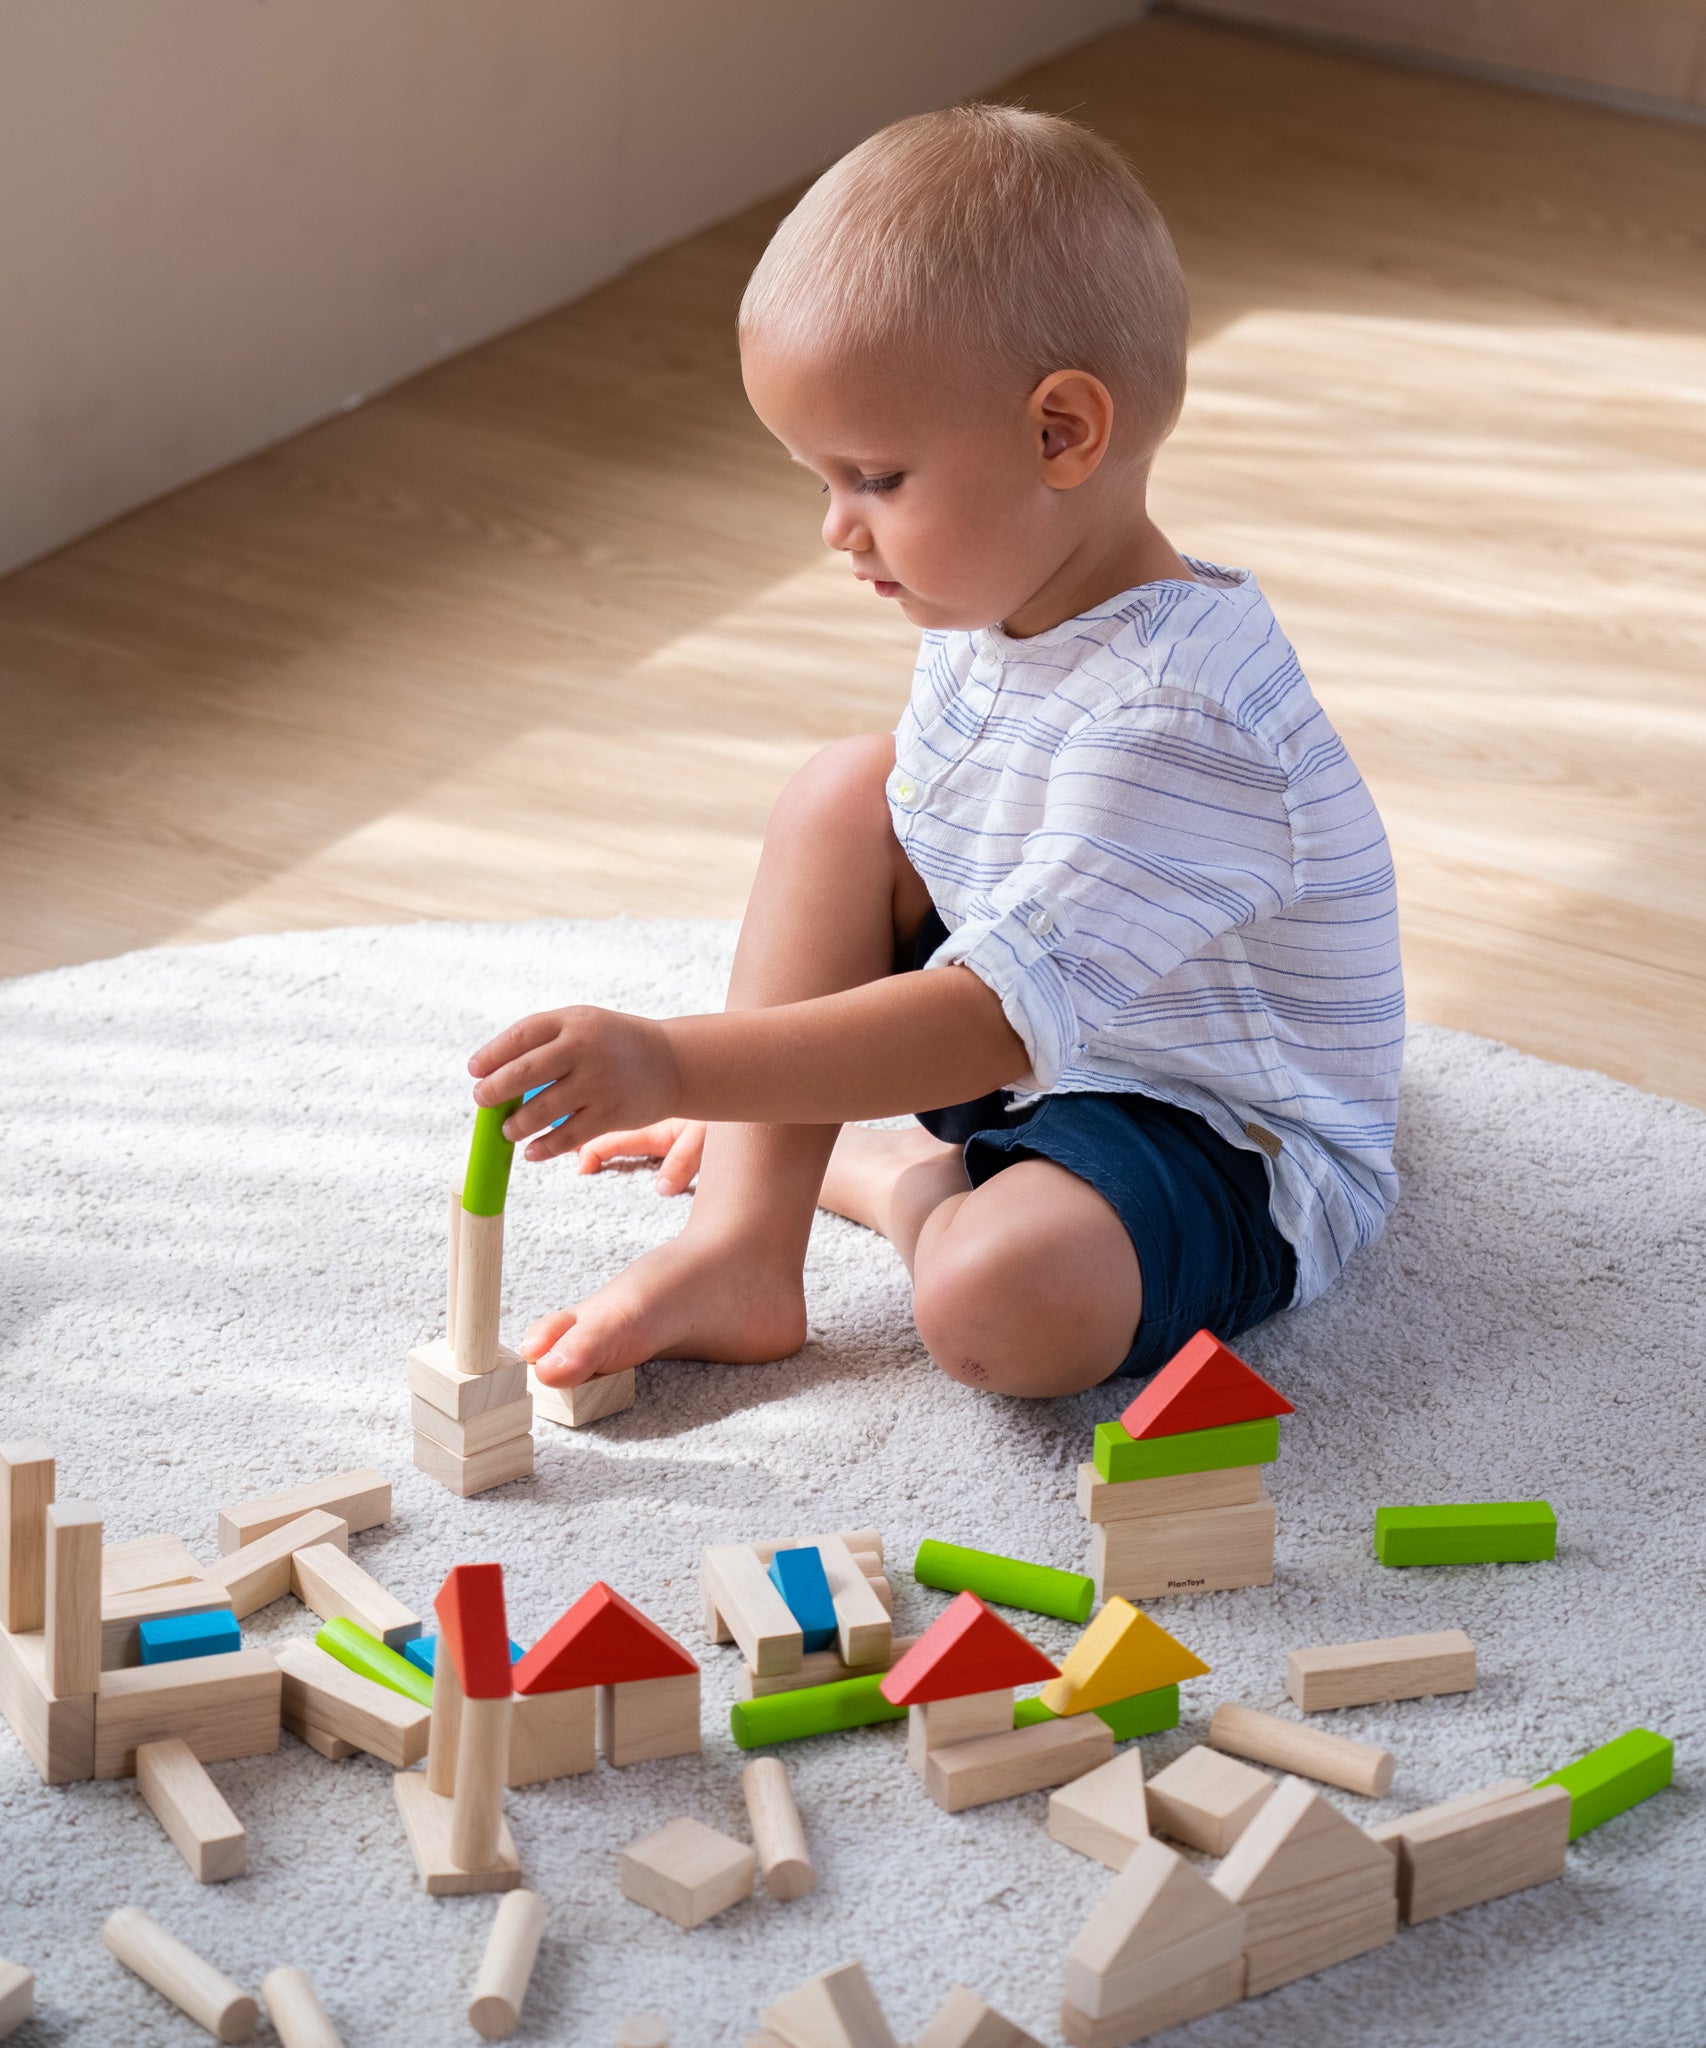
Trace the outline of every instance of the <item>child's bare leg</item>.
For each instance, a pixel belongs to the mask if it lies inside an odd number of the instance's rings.
[[[944,1201],[970,1191],[962,1147],[936,1139],[919,1125],[882,1131],[849,1124],[841,1128],[818,1197],[821,1206],[886,1236],[911,1271],[918,1238],[929,1215]]]
[[[689,1221],[679,1237],[642,1258],[577,1306],[535,1323],[524,1345],[551,1381],[567,1384],[657,1357],[682,1356],[748,1363],[786,1356],[804,1343],[806,1328],[802,1273],[813,1212],[837,1126],[711,1125]],[[929,905],[928,893],[894,839],[883,785],[893,765],[892,740],[874,737],[838,742],[815,757],[793,780],[773,812],[732,971],[727,1008],[760,1008],[828,994],[891,972],[897,935],[915,932]]]

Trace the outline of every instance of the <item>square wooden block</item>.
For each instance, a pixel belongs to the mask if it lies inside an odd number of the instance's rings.
[[[507,1783],[514,1788],[594,1770],[596,1759],[595,1687],[584,1687],[513,1698]]]
[[[534,1413],[532,1401],[524,1399],[491,1408],[460,1422],[418,1395],[411,1395],[411,1421],[416,1434],[429,1437],[459,1457],[468,1458],[531,1431]]]
[[[427,1787],[424,1771],[400,1771],[393,1779],[394,1795],[424,1889],[431,1896],[451,1896],[506,1891],[520,1886],[522,1873],[508,1821],[500,1821],[498,1855],[490,1868],[472,1872],[455,1864],[451,1855],[453,1800],[434,1793]]]
[[[413,1463],[421,1470],[460,1497],[466,1498],[531,1475],[534,1469],[534,1444],[530,1434],[507,1439],[465,1459],[426,1435],[416,1431],[413,1440]]]
[[[1145,1789],[1149,1826],[1156,1832],[1218,1857],[1225,1854],[1274,1792],[1276,1781],[1260,1770],[1203,1745],[1188,1750],[1149,1781]]]
[[[757,1859],[752,1848],[721,1834],[690,1817],[682,1817],[630,1846],[620,1854],[620,1885],[624,1896],[685,1928],[696,1927],[754,1892]]]
[[[635,1371],[631,1369],[618,1373],[603,1375],[570,1387],[548,1386],[532,1376],[530,1382],[534,1414],[566,1428],[579,1428],[631,1408],[635,1402]]]
[[[483,1374],[465,1373],[457,1368],[449,1342],[441,1337],[409,1353],[406,1376],[411,1394],[433,1406],[452,1419],[464,1423],[495,1408],[514,1404],[528,1397],[527,1366],[518,1354],[499,1345],[498,1363],[492,1371]]]
[[[701,1673],[696,1672],[598,1687],[597,1692],[597,1747],[608,1763],[615,1767],[696,1752],[701,1748]]]
[[[1091,1568],[1099,1601],[1119,1595],[1132,1600],[1270,1584],[1274,1575],[1275,1509],[1266,1493],[1249,1503],[1097,1523],[1093,1526]]]

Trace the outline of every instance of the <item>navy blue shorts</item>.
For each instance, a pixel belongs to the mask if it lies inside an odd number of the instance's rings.
[[[1113,1207],[1133,1243],[1142,1278],[1142,1314],[1130,1351],[1115,1370],[1117,1377],[1145,1377],[1156,1371],[1198,1330],[1206,1328],[1227,1343],[1290,1302],[1296,1286],[1296,1253],[1270,1217],[1267,1169],[1261,1155],[1234,1147],[1194,1113],[1134,1093],[1065,1093],[1014,1111],[1007,1092],[995,1092],[976,1101],[918,1114],[918,1121],[939,1139],[963,1145],[966,1169],[974,1188],[1023,1158],[1052,1160],[1088,1183]],[[921,968],[948,934],[935,911],[927,914],[906,967]]]

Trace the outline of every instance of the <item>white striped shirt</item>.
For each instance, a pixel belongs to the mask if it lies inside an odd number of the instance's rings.
[[[966,964],[996,992],[1032,1063],[1019,1097],[1080,1091],[1138,1092],[1201,1115],[1226,1141],[1267,1158],[1273,1219],[1298,1256],[1297,1303],[1326,1288],[1354,1249],[1376,1240],[1399,1191],[1391,1159],[1405,1021],[1393,869],[1383,827],[1367,790],[1249,572],[1190,561],[1196,578],[1140,585],[1055,628],[1021,640],[996,629],[924,633],[887,791],[896,833],[951,933],[928,965]]]

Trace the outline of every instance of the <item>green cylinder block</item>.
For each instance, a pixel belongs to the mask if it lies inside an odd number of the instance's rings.
[[[335,1617],[320,1628],[315,1637],[317,1646],[348,1668],[427,1707],[432,1703],[432,1680],[423,1671],[346,1617]]]
[[[990,1602],[1081,1624],[1089,1619],[1095,1599],[1094,1581],[1088,1576],[928,1539],[920,1544],[912,1567],[916,1582],[953,1593],[969,1591]]]
[[[503,1122],[520,1106],[520,1097],[506,1103],[477,1109],[462,1193],[462,1207],[469,1213],[485,1216],[499,1215],[504,1209],[515,1144],[502,1135]]]
[[[730,1729],[737,1747],[744,1749],[907,1718],[907,1707],[891,1705],[879,1692],[884,1672],[780,1693],[731,1704]]]

